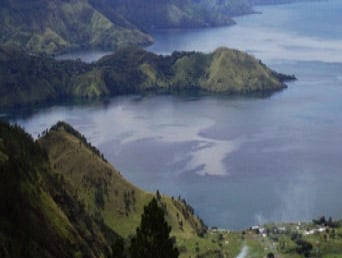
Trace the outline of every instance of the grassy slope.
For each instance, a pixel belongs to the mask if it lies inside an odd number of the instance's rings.
[[[0,44],[5,45],[14,46],[15,45],[27,50],[36,52],[53,53],[64,51],[68,49],[89,48],[115,49],[122,46],[133,45],[144,45],[152,42],[151,37],[143,33],[133,26],[125,24],[116,24],[100,12],[92,7],[86,0],[72,0],[68,1],[56,0],[49,1],[45,0],[35,0],[31,1],[17,0],[4,0],[0,9],[0,30],[3,32],[0,38]]]
[[[143,206],[151,199],[153,194],[145,192],[127,182],[114,168],[77,138],[60,127],[41,139],[41,144],[49,149],[50,158],[59,173],[63,174],[64,178],[77,186],[77,192],[85,202],[91,214],[102,213],[106,224],[125,237],[134,233],[134,229],[138,225]],[[244,242],[249,248],[249,257],[264,257],[271,251],[279,257],[300,257],[296,251],[296,245],[291,237],[295,231],[303,234],[304,230],[317,227],[310,223],[302,225],[298,232],[295,225],[284,224],[287,229],[286,234],[270,234],[265,238],[251,231],[239,232],[234,233],[227,231],[218,232],[210,231],[201,237],[197,237],[194,227],[200,223],[197,218],[192,216],[190,212],[187,220],[181,210],[186,207],[183,202],[175,201],[166,196],[162,196],[161,203],[166,204],[168,222],[173,228],[172,234],[176,236],[178,247],[182,250],[181,257],[187,257],[195,255],[202,257],[220,257],[224,255],[228,257],[236,257]],[[323,233],[302,238],[312,243],[315,248],[319,247],[319,257],[340,257],[342,252],[341,245],[342,228],[338,227]],[[104,208],[100,208],[95,206],[95,189],[106,189],[104,196]],[[126,208],[124,195],[130,192],[131,203]],[[267,225],[266,227],[270,233],[275,225]],[[179,220],[183,220],[183,230],[179,226]],[[286,241],[286,248],[281,247]]]
[[[82,209],[82,205],[70,193],[66,184],[54,176],[49,165],[46,154],[28,135],[18,128],[14,128],[4,124],[0,124],[1,153],[6,156],[0,163],[1,179],[0,184],[0,257],[78,257],[82,254],[91,257],[105,257],[110,251],[110,239],[114,239],[115,235],[112,231],[112,238],[104,235],[104,230]]]
[[[86,209],[89,213],[94,215],[99,214],[103,216],[105,224],[125,238],[135,233],[135,229],[139,224],[143,208],[152,198],[154,194],[145,192],[133,185],[123,178],[121,174],[117,171],[108,163],[86,143],[77,136],[71,133],[69,129],[65,130],[66,124],[60,124],[39,140],[39,143],[48,151],[51,164],[55,169],[56,173],[60,174],[68,184],[71,184],[79,197],[85,204]],[[175,200],[167,196],[162,195],[160,202],[167,209],[167,220],[172,229],[172,234],[177,237],[177,242],[183,251],[182,256],[184,257],[195,252],[195,248],[191,248],[197,241],[208,248],[217,248],[217,244],[214,244],[204,238],[197,237],[197,233],[201,232],[205,229],[198,217],[194,216],[192,210],[183,201]],[[100,192],[103,203],[96,203],[96,195]],[[182,227],[179,226],[182,220]]]
[[[79,134],[66,124],[60,124],[39,140],[39,144],[33,141],[31,137],[18,128],[0,124],[0,170],[2,177],[0,184],[0,257],[109,257],[111,250],[111,245],[117,236],[114,230],[126,238],[134,233],[139,222],[143,207],[152,198],[153,194],[142,191],[125,180],[112,166],[107,163],[97,150],[85,141]],[[219,244],[209,241],[217,237],[206,235],[202,238],[197,236],[198,231],[204,230],[200,220],[192,214],[191,208],[182,201],[176,201],[166,196],[161,196],[160,203],[167,210],[167,221],[173,227],[172,234],[177,237],[177,243],[182,251],[182,257],[188,257],[196,252],[194,245],[199,244],[207,249],[217,249]],[[99,202],[97,193],[101,192],[103,202]],[[183,223],[183,228],[178,227],[181,219]]]
[[[211,62],[206,70],[205,76],[200,79],[200,83],[201,87],[207,90],[215,92],[237,92],[260,91],[264,91],[283,88],[284,84],[275,75],[271,70],[261,63],[261,61],[247,54],[240,51],[223,48],[219,48],[211,54]]]
[[[139,222],[143,207],[154,195],[145,192],[126,181],[80,134],[64,123],[60,123],[39,140],[39,145],[33,141],[31,137],[18,128],[0,124],[0,171],[2,178],[0,184],[0,257],[107,257],[111,252],[110,246],[117,237],[114,230],[126,238],[133,233]],[[192,209],[182,201],[177,201],[163,195],[159,203],[167,209],[167,221],[173,228],[172,233],[177,239],[177,245],[181,252],[181,257],[236,257],[244,244],[248,246],[248,257],[265,257],[270,252],[281,258],[304,257],[297,253],[295,239],[302,239],[312,244],[314,248],[310,257],[321,257],[325,258],[342,257],[342,222],[333,223],[334,227],[329,227],[323,232],[305,236],[304,231],[322,227],[311,223],[293,224],[271,224],[265,226],[268,233],[266,238],[250,230],[241,232],[215,231],[211,230],[200,237],[196,234],[201,228],[199,219],[192,215]],[[273,228],[286,228],[283,232],[276,232]],[[178,227],[181,219],[183,223],[183,228]]]

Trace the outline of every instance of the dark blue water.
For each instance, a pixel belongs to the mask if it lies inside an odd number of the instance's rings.
[[[149,191],[159,191],[176,196],[181,195],[187,199],[207,224],[226,228],[241,229],[260,222],[309,220],[320,215],[342,218],[342,114],[342,33],[341,22],[342,0],[258,7],[262,13],[238,18],[238,26],[200,30],[176,30],[155,32],[156,42],[150,49],[158,53],[169,53],[175,50],[198,50],[208,52],[222,45],[238,48],[252,53],[278,71],[297,75],[298,81],[289,84],[289,88],[266,98],[205,96],[200,97],[188,96],[179,97],[165,96],[155,96],[147,97],[131,96],[114,98],[109,101],[82,105],[62,105],[36,110],[23,116],[17,113],[10,119],[25,127],[28,131],[35,135],[59,120],[66,120],[88,137],[129,180]]]

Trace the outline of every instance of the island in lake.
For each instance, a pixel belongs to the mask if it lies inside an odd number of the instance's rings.
[[[260,92],[265,93],[286,88],[285,81],[295,79],[295,77],[278,73],[268,68],[259,60],[241,51],[225,48],[220,48],[209,54],[194,52],[176,52],[168,56],[157,55],[139,48],[126,48],[104,57],[94,63],[89,64],[79,61],[58,61],[48,56],[29,53],[11,48],[0,47],[0,67],[1,71],[0,86],[0,106],[7,107],[33,104],[41,102],[54,101],[69,98],[92,98],[124,94],[169,93],[191,90],[212,93],[241,94],[256,93]]]

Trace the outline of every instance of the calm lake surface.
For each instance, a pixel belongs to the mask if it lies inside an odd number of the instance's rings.
[[[199,30],[172,30],[155,32],[156,44],[150,47],[151,51],[164,54],[177,50],[195,50],[209,52],[220,46],[227,46],[241,49],[253,54],[277,71],[296,75],[298,80],[288,84],[289,88],[265,98],[257,97],[194,96],[125,96],[88,104],[68,104],[4,114],[9,121],[18,123],[35,136],[59,120],[64,120],[73,125],[104,153],[108,160],[131,181],[142,188],[153,192],[158,189],[163,193],[184,197],[208,225],[234,229],[241,229],[262,222],[308,220],[321,215],[342,218],[342,25],[342,1],[333,0],[319,2],[257,7],[263,13],[237,18],[237,26]],[[84,54],[85,59],[90,57]]]

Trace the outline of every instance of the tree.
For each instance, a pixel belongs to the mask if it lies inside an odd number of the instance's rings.
[[[310,255],[311,250],[312,252],[313,246],[310,242],[309,242],[302,239],[300,239],[296,241],[297,246],[296,251],[297,249],[297,253],[305,255],[303,256],[305,257],[309,257]]]
[[[149,204],[144,207],[144,213],[142,214],[140,227],[138,227],[136,231],[136,235],[132,238],[130,250],[130,254],[132,258],[176,258],[179,256],[179,252],[175,245],[175,239],[170,237],[171,227],[167,223],[164,218],[165,214],[162,208],[159,207],[157,201],[154,197]]]
[[[275,258],[274,254],[272,253],[268,253],[267,256],[267,258]]]
[[[124,258],[126,257],[125,252],[124,240],[120,237],[118,237],[114,242],[112,246],[112,257],[115,258]]]

